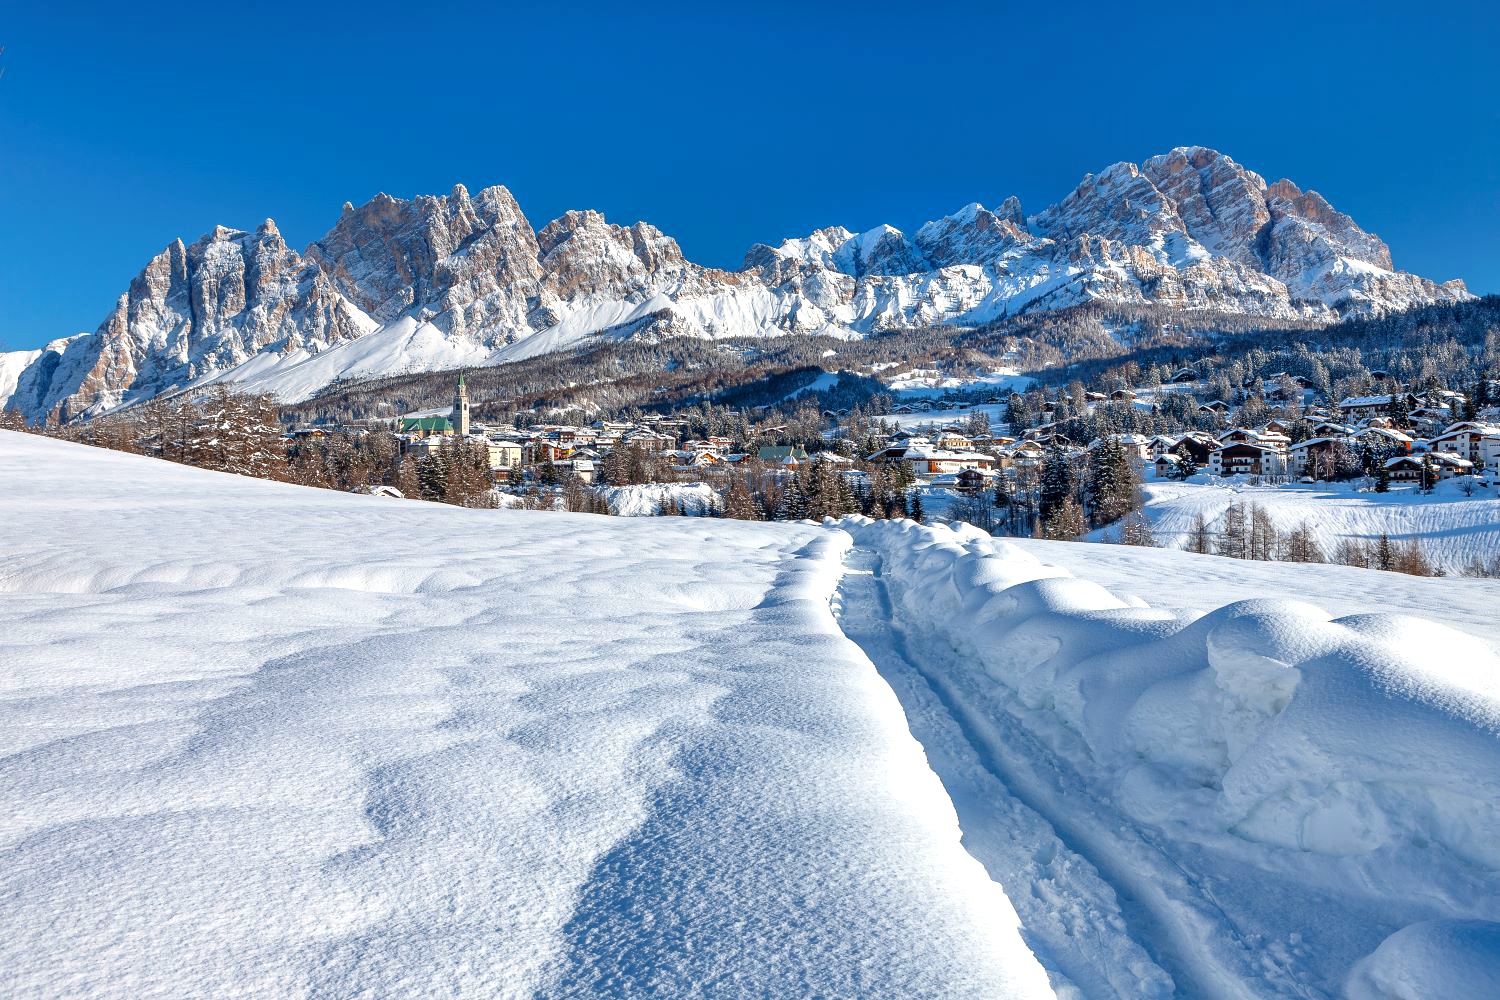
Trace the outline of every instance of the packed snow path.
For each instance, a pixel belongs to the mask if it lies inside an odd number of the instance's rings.
[[[1009,900],[961,846],[955,812],[908,730],[897,701],[828,609],[847,537],[818,527],[457,509],[271,484],[0,431],[0,993],[8,997],[544,997],[611,996],[1049,997],[1048,977],[1021,940]]]
[[[833,607],[842,625],[889,681],[958,811],[966,847],[1011,894],[1025,937],[1063,995],[1113,996],[1414,998],[1483,995],[1500,974],[1500,663],[1483,642],[1425,623],[1386,616],[1355,616],[1333,621],[1305,604],[1267,600],[1242,602],[1191,621],[1109,593],[983,533],[852,518],[840,523],[856,540]]]

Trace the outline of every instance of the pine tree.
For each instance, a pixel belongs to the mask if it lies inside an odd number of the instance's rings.
[[[763,519],[763,514],[755,498],[748,488],[742,477],[732,476],[724,497],[724,515],[729,518],[744,520],[758,521]]]
[[[1121,530],[1121,542],[1126,545],[1154,547],[1158,544],[1149,521],[1138,511],[1127,515]]]
[[[1430,453],[1423,455],[1420,473],[1420,489],[1423,494],[1429,494],[1433,492],[1438,478],[1437,469]]]
[[[1054,443],[1046,452],[1042,473],[1038,501],[1039,514],[1044,522],[1049,521],[1053,515],[1065,501],[1072,498],[1074,487],[1072,471],[1067,455],[1061,447]]]
[[[1388,493],[1391,485],[1391,476],[1389,468],[1382,462],[1376,467],[1376,479],[1374,489],[1375,493]]]
[[[1396,552],[1388,535],[1383,532],[1379,537],[1375,546],[1374,559],[1374,568],[1387,571],[1394,570],[1396,566]]]
[[[1043,520],[1045,538],[1056,540],[1075,540],[1086,532],[1087,526],[1082,508],[1072,496],[1068,496],[1054,511],[1052,518]]]
[[[920,524],[924,522],[925,515],[922,503],[921,495],[920,491],[914,491],[911,495],[910,518]]]

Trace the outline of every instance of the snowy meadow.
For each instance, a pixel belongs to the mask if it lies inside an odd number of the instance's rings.
[[[1443,997],[1484,996],[1500,978],[1500,688],[1495,581],[1406,578],[1350,567],[1254,564],[1161,550],[995,540],[977,531],[854,518],[814,524],[472,510],[271,483],[0,431],[0,851],[0,979],[8,996],[340,996]]]

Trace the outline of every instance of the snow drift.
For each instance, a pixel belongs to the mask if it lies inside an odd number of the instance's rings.
[[[1209,939],[1268,931],[1303,943],[1258,961],[1281,964],[1290,982],[1314,982],[1334,993],[1355,961],[1374,951],[1350,989],[1358,996],[1448,996],[1378,986],[1400,982],[1428,941],[1440,940],[1446,964],[1493,968],[1500,907],[1500,660],[1482,641],[1439,625],[1398,615],[1360,615],[1334,619],[1309,604],[1275,600],[1242,601],[1190,620],[1128,600],[965,525],[953,530],[853,517],[842,522],[858,544],[880,554],[897,624],[912,649],[954,651],[937,669],[937,684],[982,719],[1005,716],[1036,737],[1059,769],[1078,775],[1078,796],[1096,795],[1157,846],[1174,878],[1187,871],[1190,886],[1207,886],[1221,929]],[[1457,934],[1399,929],[1432,919],[1480,921],[1485,929]],[[1278,993],[1270,975],[1257,986],[1236,983],[1233,992]],[[1051,810],[1090,809],[1057,794]],[[1216,992],[1211,972],[1198,983]]]

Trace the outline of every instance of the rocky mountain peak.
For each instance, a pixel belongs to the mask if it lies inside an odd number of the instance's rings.
[[[6,404],[33,419],[95,413],[221,372],[269,389],[303,396],[338,378],[436,366],[494,362],[570,347],[594,336],[747,336],[799,332],[850,336],[937,323],[979,324],[1016,312],[1103,301],[1312,319],[1381,312],[1468,297],[1461,282],[1437,283],[1393,270],[1388,247],[1319,195],[1285,180],[1271,184],[1215,149],[1186,145],[1136,164],[1121,162],[1086,177],[1061,201],[1027,220],[1015,197],[992,209],[975,202],[908,235],[887,224],[856,233],[838,225],[749,250],[742,272],[724,272],[687,262],[676,240],[648,223],[612,224],[598,211],[570,211],[535,232],[510,191],[500,185],[404,199],[381,192],[358,207],[346,201],[334,226],[301,254],[287,246],[270,218],[250,233],[218,225],[189,245],[177,239],[148,261],[97,331],[30,352]],[[355,351],[344,346],[367,336],[378,340]]]

